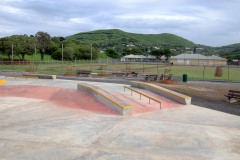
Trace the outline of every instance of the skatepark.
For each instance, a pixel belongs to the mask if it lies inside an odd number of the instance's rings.
[[[23,79],[7,78],[5,84],[0,85],[0,117],[1,121],[0,130],[0,137],[1,141],[0,150],[0,159],[110,159],[134,159],[138,160],[143,159],[155,159],[159,160],[164,159],[239,159],[240,155],[239,149],[240,135],[240,118],[237,116],[204,108],[177,100],[176,96],[187,100],[189,95],[179,95],[170,91],[163,91],[175,97],[173,98],[154,93],[146,88],[137,88],[138,83],[134,82],[127,84],[70,80],[54,79]],[[120,112],[116,106],[111,107],[113,103],[123,107],[127,111]],[[154,101],[154,99],[160,100],[160,102]]]

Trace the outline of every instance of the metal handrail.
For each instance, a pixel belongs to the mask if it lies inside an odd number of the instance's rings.
[[[146,94],[136,90],[127,86],[124,86],[124,91],[125,93],[125,88],[129,89],[130,91],[131,89],[131,94],[132,96],[132,91],[133,91],[140,94],[140,99],[141,101],[141,97],[142,95],[148,98],[149,98],[149,105],[150,103],[150,99],[151,99],[159,103],[160,105],[160,110],[161,108],[161,101],[158,100]]]

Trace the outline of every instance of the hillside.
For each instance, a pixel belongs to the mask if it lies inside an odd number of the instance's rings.
[[[159,46],[180,47],[194,47],[195,45],[194,43],[176,35],[167,33],[159,34],[138,34],[125,32],[117,29],[113,29],[109,30],[99,30],[88,32],[83,32],[79,33],[66,37],[67,39],[78,40],[83,42],[84,43],[95,43],[104,45],[108,46],[113,46],[121,44],[128,44],[130,43],[138,45],[155,46]]]
[[[233,55],[240,54],[240,43],[219,47],[213,47],[194,43],[188,40],[176,35],[167,33],[157,34],[142,34],[130,33],[126,32],[116,29],[111,29],[109,30],[99,30],[88,32],[82,32],[66,37],[67,39],[74,40],[78,40],[83,43],[93,43],[97,44],[100,49],[105,49],[109,47],[113,47],[118,53],[122,53],[127,46],[132,44],[136,48],[144,52],[148,51],[150,47],[152,49],[155,47],[165,47],[170,48],[175,50],[174,54],[178,54],[183,53],[187,51],[193,51],[194,46],[200,49],[196,49],[198,53],[208,55],[219,55],[225,57],[229,55]]]

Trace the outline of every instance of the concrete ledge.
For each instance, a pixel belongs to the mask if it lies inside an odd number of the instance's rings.
[[[5,84],[6,82],[6,80],[0,80],[0,84]]]
[[[19,78],[25,78],[26,79],[31,78],[38,79],[38,77],[37,76],[25,75],[5,75],[5,79],[8,77],[12,77],[16,79]]]
[[[122,115],[127,115],[131,114],[133,108],[126,103],[114,96],[106,91],[105,91],[98,87],[89,85],[82,84],[78,84],[77,86],[78,90],[80,90],[88,93],[92,95],[100,101],[106,105],[110,108],[116,111]]]
[[[44,74],[23,74],[23,76],[34,76],[40,79],[54,79],[55,80],[56,79],[56,75]]]
[[[148,90],[152,92],[163,96],[180,103],[183,104],[187,104],[185,105],[191,104],[191,97],[184,95],[174,91],[172,91],[168,89],[152,84],[142,82],[132,81],[130,83],[132,87],[134,87]]]

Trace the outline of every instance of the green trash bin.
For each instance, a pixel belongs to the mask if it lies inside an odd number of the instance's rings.
[[[188,74],[183,74],[183,80],[182,78],[183,82],[187,82],[187,78],[188,80],[187,75]]]

